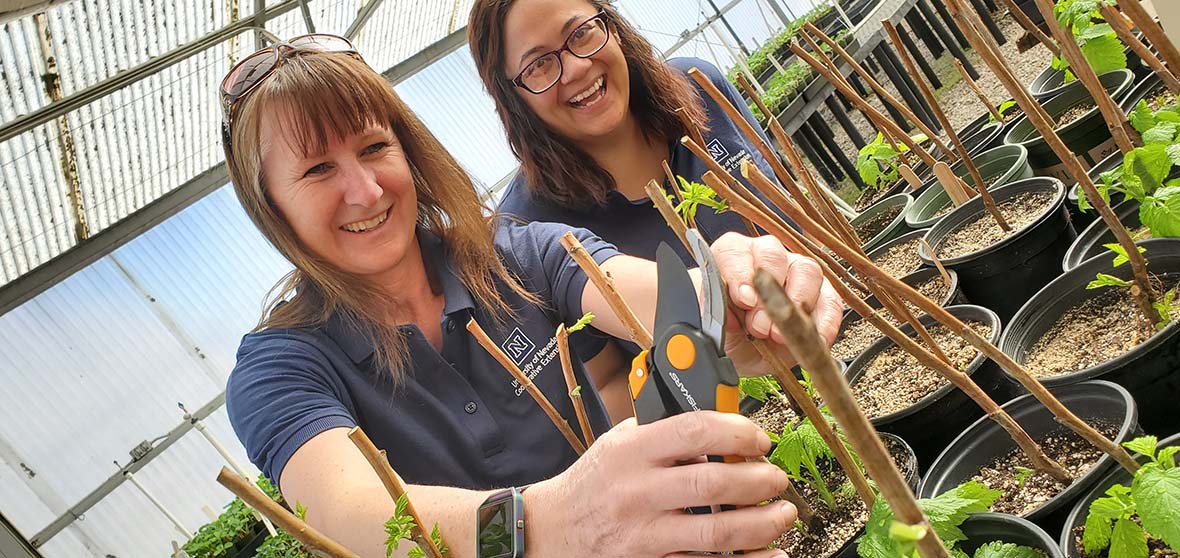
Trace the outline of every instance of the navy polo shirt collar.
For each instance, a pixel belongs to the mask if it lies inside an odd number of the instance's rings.
[[[438,235],[429,229],[419,226],[416,230],[416,236],[422,256],[427,266],[428,271],[438,283],[445,299],[443,312],[444,318],[458,312],[468,311],[475,308],[471,294],[453,271],[449,252]],[[365,333],[364,326],[340,312],[336,312],[329,319],[323,331],[356,363],[361,363],[370,358],[375,350],[370,336]],[[404,332],[416,331],[417,327],[412,324],[398,326]]]

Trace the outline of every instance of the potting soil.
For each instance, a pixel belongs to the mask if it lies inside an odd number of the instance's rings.
[[[855,232],[862,242],[867,242],[886,229],[889,225],[905,208],[901,205],[886,209],[868,221],[860,224],[855,227]]]
[[[831,349],[832,357],[839,359],[851,359],[862,352],[883,335],[874,325],[862,318],[854,321],[841,332]],[[947,295],[949,287],[939,275],[925,281],[916,287],[918,291],[931,300],[941,302]],[[889,312],[882,309],[877,312],[891,323],[898,323]],[[920,316],[922,312],[906,300],[905,305],[914,316]]]
[[[1085,369],[1108,361],[1129,351],[1154,335],[1156,331],[1151,323],[1143,319],[1138,306],[1127,288],[1103,287],[1099,293],[1067,311],[1056,321],[1028,351],[1024,365],[1035,376],[1042,377],[1055,376]],[[1173,308],[1173,320],[1180,316],[1180,309]]]
[[[857,402],[870,419],[884,416],[907,408],[940,388],[949,382],[941,374],[919,363],[918,359],[895,344],[874,357],[864,372],[851,387]],[[962,370],[979,353],[974,347],[940,324],[927,328],[931,335],[955,368]],[[966,324],[984,338],[991,338],[992,328],[984,322],[970,321]],[[926,343],[915,337],[925,348]]]
[[[1163,92],[1152,96],[1147,99],[1147,103],[1150,109],[1154,112],[1158,111],[1163,108],[1169,106],[1177,105],[1177,96],[1169,90],[1165,89]]]
[[[883,199],[886,192],[896,185],[896,181],[888,183],[882,184],[879,188],[871,186],[865,189],[853,204],[854,209],[859,212],[872,205],[881,199]]]
[[[923,261],[917,256],[917,249],[920,241],[919,237],[911,240],[891,247],[878,257],[874,258],[874,262],[891,276],[897,278],[902,277],[920,269]]]
[[[771,547],[783,550],[791,558],[824,558],[829,557],[857,535],[867,522],[868,511],[851,485],[843,471],[834,460],[821,460],[819,465],[824,474],[824,481],[836,500],[836,510],[829,510],[812,487],[806,482],[796,482],[795,486],[813,509],[822,522],[822,526],[803,534],[800,529],[791,528],[773,543]],[[885,445],[904,476],[912,473],[906,464],[910,457],[902,448],[885,437]]]
[[[1092,102],[1085,102],[1068,110],[1057,119],[1055,129],[1059,129],[1079,119],[1098,106]]]
[[[938,257],[944,260],[972,253],[997,243],[1015,234],[1034,221],[1047,210],[1054,197],[1053,192],[1024,192],[1010,199],[997,204],[997,209],[1010,226],[1010,231],[1003,231],[988,212],[984,211],[974,220],[967,223],[949,234],[937,247]]]
[[[1018,479],[1020,474],[1016,467],[1031,468],[1031,463],[1028,458],[1018,447],[996,459],[971,479],[981,482],[990,488],[1000,490],[1002,494],[989,510],[995,512],[1022,515],[1031,511],[1063,491],[1069,485],[1058,482],[1046,473],[1035,472],[1027,476],[1022,484]],[[1104,454],[1075,433],[1062,426],[1047,436],[1034,438],[1048,457],[1061,464],[1071,478],[1076,481],[1090,470]],[[1090,425],[1109,438],[1116,436],[1119,430],[1118,425],[1087,420]]]

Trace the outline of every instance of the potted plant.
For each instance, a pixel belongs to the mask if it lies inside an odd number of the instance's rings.
[[[1138,460],[1145,465],[1133,475],[1122,469],[1117,469],[1101,480],[1077,503],[1066,520],[1059,542],[1063,554],[1071,558],[1106,555],[1111,557],[1175,555],[1180,543],[1175,499],[1179,498],[1175,457],[1180,441],[1180,434],[1158,441],[1153,437],[1143,437],[1124,444],[1138,453]],[[1114,535],[1116,530],[1120,533],[1116,539]]]
[[[990,188],[1033,177],[1032,169],[1028,164],[1027,151],[1022,145],[1003,145],[973,157],[981,175]],[[937,181],[925,186],[906,215],[906,225],[916,229],[930,227],[954,208],[951,198]],[[965,164],[961,161],[951,167],[953,173],[974,187],[975,183]]]
[[[883,199],[864,210],[849,222],[862,242],[862,250],[871,251],[881,245],[905,233],[909,230],[905,223],[905,214],[913,202],[913,198],[907,194],[895,194]]]
[[[1106,124],[1093,99],[1079,80],[1067,85],[1060,94],[1043,103],[1044,109],[1055,121],[1055,131],[1073,153],[1077,155],[1090,167],[1118,149]],[[1065,167],[1026,115],[1011,126],[1004,141],[1009,144],[1020,144],[1028,149],[1029,163],[1038,175],[1055,177],[1061,180],[1070,180]],[[1130,71],[1123,69],[1099,75],[1101,83],[1114,99],[1119,100],[1132,85],[1134,76]]]
[[[1124,69],[1141,72],[1142,65],[1138,57],[1120,41],[1116,32],[1104,20],[1097,7],[1097,2],[1086,0],[1059,0],[1054,7],[1055,16],[1064,28],[1072,29],[1072,33],[1087,61],[1097,74]],[[1067,85],[1077,80],[1069,70],[1069,65],[1065,60],[1054,57],[1051,66],[1043,71],[1029,86],[1029,91],[1041,103],[1064,92]]]
[[[854,359],[845,372],[858,403],[878,430],[901,436],[911,444],[921,464],[929,464],[962,429],[983,415],[982,409],[973,403],[968,396],[937,372],[924,366],[890,339],[880,338]],[[1000,403],[1011,398],[1013,390],[998,367],[968,343],[940,325],[931,316],[921,316],[920,321],[928,330],[953,366],[969,375],[976,384]],[[977,305],[947,306],[947,311],[966,323],[993,343],[998,340],[1002,329],[1000,319],[994,312]],[[918,337],[913,329],[907,324],[901,327],[902,332],[913,338]]]
[[[239,498],[234,498],[216,520],[202,526],[193,537],[181,548],[191,558],[222,558],[251,557],[267,537],[267,531],[249,506]],[[283,502],[278,490],[261,474],[256,481],[257,486],[265,493],[277,502]]]
[[[1003,231],[986,212],[982,199],[975,197],[945,216],[932,227],[925,238],[945,267],[957,271],[964,295],[974,303],[993,310],[1003,319],[1007,319],[1034,293],[1059,274],[1061,259],[1076,235],[1070,223],[1064,203],[1065,191],[1060,180],[1038,177],[1009,183],[992,191],[999,211],[1005,214],[1010,226],[1010,231]],[[933,264],[932,255],[920,248],[919,254],[928,263]]]
[[[859,150],[856,163],[859,176],[868,187],[854,203],[854,208],[860,211],[889,196],[901,192],[905,187],[899,170],[902,163],[901,155],[910,150],[906,144],[899,144],[896,149],[886,141],[882,133],[878,133],[877,137]]]
[[[1026,459],[1003,429],[986,417],[977,420],[947,446],[930,467],[924,477],[918,494],[923,497],[932,497],[970,480],[979,480],[990,487],[1003,489],[1005,494],[991,506],[991,511],[1018,515],[1054,530],[1060,525],[1072,504],[1115,465],[1113,460],[1060,425],[1049,410],[1029,394],[1006,403],[1003,407],[1049,455],[1064,466],[1074,479],[1066,486],[1042,473],[1032,472]],[[1135,402],[1124,388],[1108,382],[1095,381],[1055,388],[1051,391],[1067,408],[1117,442],[1128,441],[1138,430],[1138,411]]]

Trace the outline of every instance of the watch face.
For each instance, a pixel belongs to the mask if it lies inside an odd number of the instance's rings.
[[[480,506],[478,513],[478,533],[477,537],[479,554],[479,558],[513,558],[518,556],[517,551],[518,546],[516,534],[517,530],[514,521],[514,499],[510,496],[493,502],[486,502]]]

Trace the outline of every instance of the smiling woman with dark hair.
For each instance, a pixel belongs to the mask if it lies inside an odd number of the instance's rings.
[[[698,183],[708,167],[678,142],[688,131],[687,121],[700,130],[713,158],[732,173],[744,158],[751,158],[769,176],[774,176],[765,160],[727,115],[685,73],[695,66],[714,83],[757,131],[761,129],[742,98],[714,65],[696,58],[658,59],[651,44],[605,0],[476,0],[468,24],[469,44],[484,85],[493,98],[513,150],[522,165],[504,194],[498,210],[529,221],[551,221],[587,228],[630,255],[651,259],[661,241],[675,247],[687,264],[692,261],[646,196],[644,186],[653,179],[669,188],[661,163],[667,160],[674,174]],[[747,231],[739,216],[703,208],[697,213],[698,228],[709,239],[730,231]]]

